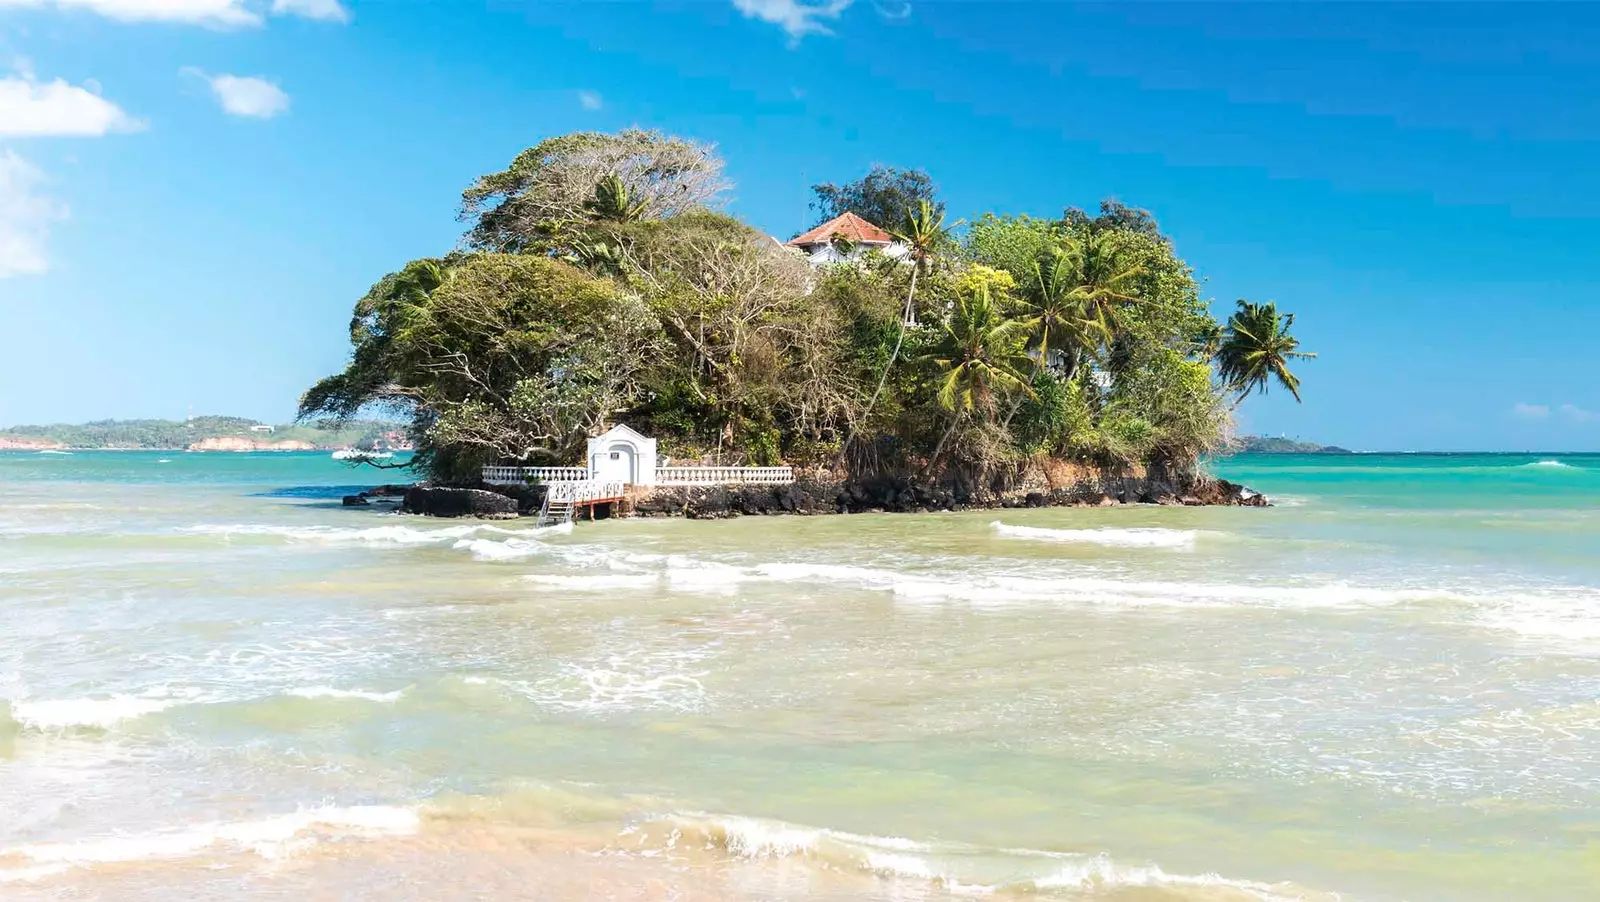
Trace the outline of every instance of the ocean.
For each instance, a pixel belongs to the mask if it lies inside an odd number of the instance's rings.
[[[339,496],[395,474],[351,469],[320,454],[0,453],[0,899],[451,899],[938,900],[984,895],[1062,900],[1584,900],[1600,889],[1600,455],[1256,455],[1219,460],[1211,469],[1269,494],[1273,508],[1118,508],[580,523],[569,529],[424,519],[340,506]]]

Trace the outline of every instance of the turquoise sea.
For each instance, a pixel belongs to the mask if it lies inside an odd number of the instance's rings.
[[[976,895],[1067,900],[1587,900],[1600,888],[1600,455],[1256,455],[1216,461],[1213,470],[1269,494],[1271,509],[1096,508],[712,521],[618,520],[539,531],[525,524],[437,521],[340,506],[339,495],[397,474],[351,469],[320,454],[0,453],[0,899],[951,899]]]

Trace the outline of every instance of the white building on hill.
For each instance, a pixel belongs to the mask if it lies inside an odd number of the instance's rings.
[[[786,242],[786,246],[797,249],[804,254],[813,266],[859,259],[865,253],[875,250],[897,259],[906,255],[910,249],[886,230],[849,211]]]

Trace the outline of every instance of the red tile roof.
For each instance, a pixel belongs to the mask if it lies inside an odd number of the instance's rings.
[[[830,242],[837,238],[856,243],[871,244],[891,244],[894,240],[893,236],[887,231],[850,212],[846,213],[811,230],[787,242],[787,246],[796,247],[809,246]]]

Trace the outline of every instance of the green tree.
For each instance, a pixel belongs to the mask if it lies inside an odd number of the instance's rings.
[[[567,233],[588,220],[589,204],[596,200],[596,188],[612,175],[621,183],[641,218],[665,218],[709,204],[724,190],[723,163],[714,146],[638,129],[629,129],[616,134],[584,132],[553,137],[521,152],[504,171],[482,175],[463,193],[459,219],[469,223],[466,241],[473,249],[497,252],[547,251],[562,246]]]
[[[882,228],[890,228],[902,219],[905,210],[918,208],[924,200],[941,216],[946,209],[937,196],[937,189],[928,173],[920,169],[904,170],[875,164],[864,178],[841,185],[826,183],[811,186],[815,197],[811,206],[817,213],[816,226],[850,211]]]
[[[1227,388],[1238,393],[1235,406],[1252,392],[1265,393],[1273,380],[1300,402],[1300,379],[1289,370],[1289,361],[1313,358],[1315,354],[1298,350],[1299,342],[1290,332],[1294,322],[1294,313],[1279,314],[1274,301],[1258,305],[1241,299],[1227,323],[1217,357],[1219,373]]]
[[[964,240],[964,251],[968,260],[1009,272],[1021,284],[1032,275],[1034,266],[1042,256],[1059,247],[1067,229],[1059,222],[1025,216],[999,216],[987,212],[968,227]]]
[[[869,416],[880,398],[903,348],[906,331],[916,324],[915,300],[919,277],[931,266],[937,249],[950,241],[943,213],[926,199],[920,199],[916,206],[905,209],[899,227],[893,234],[906,245],[911,266],[906,299],[893,349],[876,385],[863,410],[862,417]],[[853,430],[845,442],[847,447],[854,434]]]
[[[1057,266],[1066,268],[1061,281],[1074,284],[1073,291],[1087,316],[1098,322],[1108,335],[1123,330],[1123,310],[1140,302],[1138,283],[1147,271],[1134,250],[1135,241],[1125,232],[1080,226],[1068,232],[1062,243],[1063,256]]]
[[[944,325],[939,340],[922,355],[935,366],[937,374],[936,400],[950,415],[950,423],[938,442],[929,461],[930,468],[937,464],[949,439],[964,419],[977,415],[992,419],[998,394],[1013,391],[1028,395],[1033,394],[1023,373],[1030,363],[1023,349],[1027,326],[1022,322],[1006,318],[986,286],[961,296]]]
[[[1036,365],[1041,370],[1051,365],[1052,352],[1062,355],[1061,374],[1063,379],[1070,379],[1075,375],[1081,358],[1112,338],[1111,325],[1107,320],[1103,306],[1095,302],[1094,288],[1079,283],[1075,266],[1067,254],[1056,250],[1035,262],[1032,278],[1026,283],[1017,313],[1029,335],[1029,347],[1037,354]]]
[[[626,183],[615,173],[608,173],[595,186],[593,198],[585,202],[584,209],[595,219],[608,222],[630,222],[639,219],[648,207],[648,200],[636,199]]]
[[[471,459],[564,462],[581,446],[583,438],[615,414],[637,404],[644,390],[644,376],[664,350],[660,325],[638,298],[618,291],[613,282],[591,276],[567,264],[541,256],[477,254],[451,259],[417,261],[383,280],[358,303],[352,329],[353,355],[345,370],[316,384],[302,398],[299,417],[348,416],[372,404],[409,412],[428,461],[441,451],[466,452]]]

